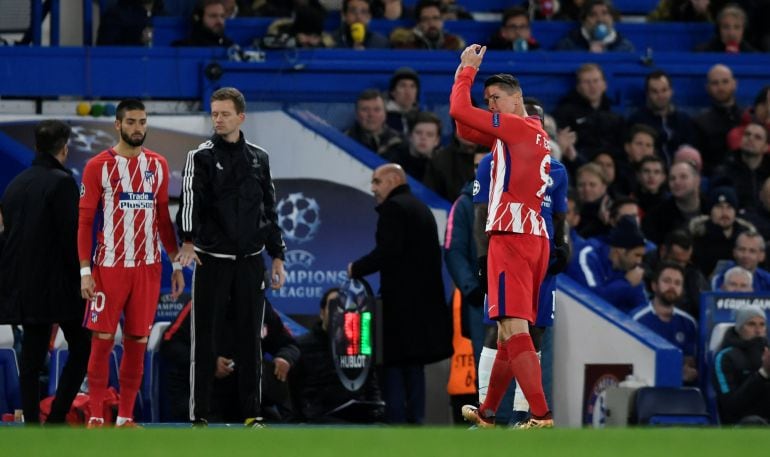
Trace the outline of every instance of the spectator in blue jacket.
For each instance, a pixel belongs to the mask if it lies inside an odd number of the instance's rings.
[[[753,230],[741,232],[736,239],[733,254],[734,260],[726,263],[712,279],[712,290],[719,290],[724,282],[727,270],[737,265],[742,267],[751,273],[753,277],[753,290],[757,292],[770,291],[770,272],[759,267],[765,258],[765,241],[761,234]]]
[[[698,374],[696,366],[697,326],[696,320],[689,314],[675,307],[682,299],[684,288],[684,269],[678,264],[668,261],[663,261],[655,272],[651,285],[653,296],[649,303],[635,309],[630,314],[634,320],[644,325],[682,351],[683,356],[682,378],[685,384],[692,384],[697,380]]]
[[[583,5],[580,11],[580,27],[573,30],[556,45],[556,50],[578,51],[583,50],[598,53],[619,51],[624,52],[634,52],[634,45],[619,33],[614,27],[614,23],[619,16],[612,6],[610,0],[588,0]]]
[[[627,312],[647,302],[642,281],[644,272],[641,264],[645,249],[645,240],[634,217],[626,216],[620,219],[610,233],[608,243],[597,247],[589,244],[582,248],[573,258],[567,270],[568,275],[622,311]]]

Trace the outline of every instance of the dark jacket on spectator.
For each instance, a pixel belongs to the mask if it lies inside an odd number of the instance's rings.
[[[627,125],[642,124],[647,125],[653,128],[657,131],[658,135],[656,143],[656,150],[660,152],[667,165],[670,166],[673,161],[673,156],[679,146],[683,144],[695,145],[696,139],[693,122],[689,115],[681,110],[675,109],[665,117],[652,112],[649,107],[644,106],[631,115],[627,121]]]
[[[692,261],[706,277],[710,277],[719,260],[731,260],[733,256],[733,249],[735,245],[735,241],[740,233],[747,230],[755,230],[751,224],[738,217],[733,224],[731,236],[726,238],[723,228],[712,222],[709,215],[704,215],[693,219],[690,223],[689,229],[693,236],[693,252]]]
[[[749,209],[756,208],[761,205],[759,198],[759,194],[764,182],[770,175],[770,159],[765,155],[760,165],[757,169],[751,170],[740,157],[741,151],[735,151],[726,163],[715,170],[714,177],[724,177],[730,180],[737,194],[741,209]]]
[[[574,90],[561,100],[553,114],[559,128],[570,127],[577,133],[576,149],[581,156],[589,161],[597,152],[610,152],[621,150],[623,142],[624,126],[624,119],[610,110],[610,99],[604,94],[598,108],[593,108],[586,99]]]
[[[392,147],[401,143],[403,140],[401,134],[385,124],[383,130],[379,135],[375,135],[363,129],[356,121],[353,126],[345,132],[345,134],[379,155],[383,155]]]
[[[701,153],[703,161],[703,174],[707,176],[711,175],[716,167],[723,163],[729,153],[727,146],[727,133],[741,122],[742,109],[736,104],[729,107],[724,107],[712,104],[709,108],[705,109],[694,119],[698,141],[696,146]]]
[[[770,380],[764,378],[757,372],[761,366],[762,352],[768,343],[766,338],[757,338],[750,340],[742,340],[735,329],[731,328],[726,332],[722,348],[716,355],[714,361],[714,375],[712,379],[717,395],[718,410],[720,419],[723,424],[733,424],[750,415],[757,415],[770,422]]]
[[[424,177],[423,183],[448,201],[454,201],[459,195],[464,186],[475,177],[473,161],[473,153],[468,152],[453,138],[452,143],[436,151],[427,166]]]
[[[642,221],[642,230],[647,239],[657,244],[661,244],[664,241],[665,235],[671,231],[681,228],[687,228],[691,218],[686,215],[680,210],[672,196],[670,196],[660,204],[645,215]],[[701,198],[701,209],[700,214],[706,213],[704,198]]]
[[[181,40],[174,41],[171,46],[207,47],[230,47],[234,42],[225,35],[219,35],[202,26],[200,22],[195,22],[192,27],[191,33],[189,37]]]
[[[695,50],[702,52],[712,52],[723,53],[728,52],[725,44],[721,40],[719,36],[715,36],[711,41],[697,46]],[[747,53],[758,52],[758,50],[745,40],[742,40],[739,45],[738,49],[740,53]]]
[[[146,44],[143,40],[143,32],[145,28],[152,27],[152,16],[162,15],[164,9],[162,0],[154,0],[152,11],[148,12],[139,0],[118,0],[117,4],[113,5],[102,14],[97,36],[97,45],[104,46],[142,46]]]

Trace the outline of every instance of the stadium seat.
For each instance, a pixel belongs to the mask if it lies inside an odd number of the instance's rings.
[[[718,350],[722,342],[727,331],[734,326],[734,322],[723,322],[715,325],[712,330],[711,335],[708,342],[709,361],[713,356]]]
[[[21,405],[18,364],[14,348],[14,339],[12,327],[9,325],[0,325],[0,414],[9,413],[13,413],[15,409],[20,409]]]
[[[50,354],[49,371],[48,395],[54,395],[64,366],[68,358],[68,346],[62,330],[59,328],[55,338],[53,348]],[[118,374],[123,351],[122,344],[122,329],[119,324],[115,337],[115,345],[111,354],[109,365],[110,363],[109,385],[118,389],[119,385]]]
[[[706,409],[706,405],[699,389],[692,387],[677,388],[671,387],[642,387],[636,391],[633,411],[631,415],[631,423],[639,425],[710,425],[711,421]]]
[[[161,398],[160,381],[161,359],[159,352],[160,344],[164,333],[171,323],[169,322],[156,322],[153,326],[150,334],[145,357],[145,362],[142,386],[140,390],[141,396],[142,419],[145,421],[160,422],[160,406]]]

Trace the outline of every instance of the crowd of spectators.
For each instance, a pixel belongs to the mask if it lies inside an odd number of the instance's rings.
[[[531,21],[555,20],[575,23],[575,27],[555,43],[554,50],[580,50],[598,53],[634,51],[634,45],[614,26],[624,19],[610,0],[563,0],[559,2],[522,2],[504,11],[486,12],[469,12],[453,0],[421,0],[410,6],[399,0],[295,0],[289,1],[267,0],[198,0],[191,14],[192,34],[186,41],[187,45],[208,46],[225,45],[211,40],[209,32],[200,27],[203,10],[214,4],[221,5],[221,19],[252,17],[274,17],[281,24],[297,20],[305,30],[300,33],[313,35],[315,39],[286,42],[286,47],[332,47],[362,49],[390,48],[397,49],[432,49],[461,50],[465,43],[464,38],[445,29],[446,21],[477,20],[473,13],[479,13],[480,20],[495,20],[501,16],[500,27],[489,38],[490,49],[521,51],[542,49],[531,30]],[[694,51],[740,53],[770,51],[770,27],[758,18],[767,16],[770,9],[766,2],[740,1],[733,3],[722,1],[661,0],[659,7],[648,15],[647,21],[714,22],[715,34],[711,40],[697,45]],[[97,41],[98,45],[152,45],[152,17],[187,15],[185,11],[165,7],[163,0],[120,0],[102,13]],[[387,36],[371,30],[369,26],[372,19],[395,21]],[[325,30],[325,21],[338,15],[340,19],[337,30]]]

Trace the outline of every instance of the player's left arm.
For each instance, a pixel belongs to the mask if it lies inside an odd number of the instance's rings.
[[[286,246],[282,238],[281,231],[278,224],[276,196],[275,189],[270,170],[269,159],[268,154],[260,154],[263,163],[262,170],[263,174],[260,181],[262,188],[264,217],[267,222],[266,232],[267,236],[265,244],[268,254],[272,257],[272,261],[270,274],[271,282],[270,287],[274,289],[278,289],[283,286],[285,279],[284,259]]]
[[[170,217],[169,204],[168,185],[170,176],[167,162],[164,157],[159,157],[160,169],[161,176],[157,176],[160,183],[157,196],[156,197],[159,235],[162,243],[169,257],[172,261],[172,272],[171,281],[172,289],[171,294],[175,300],[182,292],[185,286],[185,282],[181,265],[175,261],[178,251],[178,245],[173,224]]]

